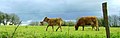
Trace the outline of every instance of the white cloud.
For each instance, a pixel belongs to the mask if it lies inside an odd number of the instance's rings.
[[[27,23],[33,22],[32,21],[32,20],[28,20]]]
[[[26,20],[28,21],[24,21],[23,20],[22,25],[27,25],[31,22],[33,21],[31,20]]]
[[[63,20],[66,22],[71,22],[69,21],[73,22],[76,22],[76,20]]]

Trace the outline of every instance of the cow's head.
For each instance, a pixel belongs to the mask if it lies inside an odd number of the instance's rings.
[[[78,27],[80,26],[76,25],[75,26],[75,30],[78,30]]]
[[[43,21],[46,22],[49,20],[46,16]]]
[[[44,25],[43,22],[40,22],[41,25]]]

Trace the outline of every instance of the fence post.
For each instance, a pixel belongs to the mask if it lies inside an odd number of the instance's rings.
[[[110,32],[108,24],[108,19],[107,6],[107,2],[103,2],[105,3],[102,3],[102,7],[103,13],[104,23],[106,31],[106,34],[107,38],[110,38]]]

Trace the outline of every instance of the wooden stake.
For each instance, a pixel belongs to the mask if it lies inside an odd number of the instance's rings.
[[[104,23],[106,31],[106,34],[107,38],[110,38],[110,32],[108,24],[108,19],[107,6],[107,2],[103,2],[105,3],[102,3],[102,7],[103,13]]]

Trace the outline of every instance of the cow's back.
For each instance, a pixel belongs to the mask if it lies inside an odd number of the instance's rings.
[[[64,21],[60,18],[49,18],[48,23],[54,25],[62,24],[63,22]]]
[[[85,16],[87,17],[82,17],[77,21],[77,25],[87,25],[96,24],[97,18],[98,17],[92,16]]]

